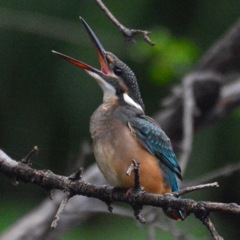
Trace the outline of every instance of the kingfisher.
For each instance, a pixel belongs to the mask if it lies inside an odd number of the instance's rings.
[[[130,189],[134,186],[134,176],[126,174],[133,160],[140,164],[139,171],[140,183],[146,192],[158,194],[164,194],[179,191],[178,178],[182,181],[181,170],[174,152],[169,138],[157,123],[144,113],[144,104],[140,92],[137,79],[134,73],[128,66],[112,53],[105,50],[93,31],[83,18],[80,18],[95,46],[99,60],[101,68],[100,70],[85,63],[56,51],[52,52],[73,64],[85,70],[88,74],[94,78],[103,91],[103,102],[95,111],[91,117],[90,124],[90,131],[93,142],[93,151],[98,166],[107,181],[112,185],[119,188]],[[182,211],[167,211],[170,209],[163,209],[168,216],[176,220],[183,219]]]

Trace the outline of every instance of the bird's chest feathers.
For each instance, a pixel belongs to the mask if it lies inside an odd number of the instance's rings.
[[[111,185],[126,188],[132,187],[134,184],[134,174],[128,177],[126,173],[133,159],[140,163],[140,182],[146,191],[154,193],[162,193],[170,191],[165,185],[163,181],[163,174],[159,167],[159,163],[155,156],[151,155],[140,143],[137,138],[134,131],[127,120],[123,118],[120,120],[118,116],[114,118],[114,114],[109,113],[109,109],[104,112],[102,108],[99,108],[93,115],[91,119],[91,133],[93,140],[93,147],[96,160],[99,167],[106,179]]]
[[[127,169],[130,165],[133,158],[132,150],[129,144],[131,142],[136,145],[134,137],[131,133],[126,125],[120,121],[103,116],[103,117],[93,121],[95,121],[96,126],[91,127],[91,132],[93,140],[93,144],[94,154],[98,165],[100,169],[109,183],[115,186],[119,186],[122,179],[122,175],[126,173]]]

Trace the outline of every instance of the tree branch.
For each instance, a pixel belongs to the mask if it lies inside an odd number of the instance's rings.
[[[151,33],[151,32],[144,30],[135,29],[131,29],[127,28],[120,23],[108,9],[101,0],[96,0],[96,2],[99,6],[104,12],[111,21],[117,26],[119,30],[123,35],[127,41],[134,42],[135,42],[134,37],[137,35],[142,35],[144,40],[150,45],[153,46],[156,44],[150,40],[149,36]]]
[[[10,177],[14,176],[17,180],[38,185],[46,189],[58,189],[69,192],[69,196],[80,195],[96,198],[107,203],[114,201],[115,202],[124,202],[129,204],[132,206],[142,206],[146,205],[164,208],[168,207],[177,210],[183,209],[189,214],[193,213],[198,214],[199,218],[201,212],[226,212],[238,215],[240,215],[240,206],[234,203],[225,204],[227,203],[209,202],[199,202],[189,199],[182,199],[176,198],[169,194],[161,195],[152,194],[141,191],[135,192],[130,195],[126,195],[126,190],[117,190],[112,187],[104,185],[102,186],[86,183],[81,178],[76,180],[70,177],[68,177],[57,175],[49,171],[39,170],[34,169],[27,165],[21,162],[17,162],[13,160],[2,151],[0,149],[0,171],[7,176]],[[67,202],[67,199],[63,204],[64,206]],[[142,216],[139,213],[136,217]],[[190,189],[184,191],[186,192]]]

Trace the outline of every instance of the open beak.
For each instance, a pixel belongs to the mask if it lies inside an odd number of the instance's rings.
[[[98,39],[95,34],[90,27],[83,18],[80,17],[80,18],[84,25],[88,33],[96,48],[96,49],[101,67],[101,70],[99,70],[91,66],[80,61],[70,57],[66,55],[56,51],[52,50],[52,54],[53,53],[59,56],[73,64],[87,71],[89,71],[95,73],[99,75],[111,75],[111,71],[112,72],[108,65],[108,63],[106,57],[106,52]]]

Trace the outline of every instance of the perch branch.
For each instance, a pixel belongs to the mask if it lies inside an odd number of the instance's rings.
[[[82,180],[81,177],[74,178],[57,175],[49,171],[37,170],[24,163],[13,160],[0,150],[0,172],[11,178],[13,176],[19,181],[35,184],[45,189],[58,189],[69,193],[69,196],[65,196],[58,210],[51,227],[56,227],[59,218],[70,197],[77,195],[92,197],[108,203],[113,201],[116,202],[125,202],[132,206],[136,218],[143,224],[145,221],[141,214],[142,206],[146,205],[164,208],[168,207],[177,210],[183,209],[187,214],[194,213],[200,220],[204,219],[205,213],[216,212],[226,212],[238,215],[240,216],[240,206],[234,203],[225,204],[227,203],[209,202],[199,202],[189,199],[182,199],[176,198],[172,195],[168,194],[164,195],[159,195],[147,193],[143,191],[138,191],[130,195],[126,195],[126,190],[117,190],[112,187],[106,185],[102,186],[87,183]],[[218,236],[214,229],[210,224],[210,220],[203,222],[208,228],[213,236]],[[182,194],[191,191],[187,189],[182,191]],[[219,240],[222,238],[214,238]],[[200,186],[199,189],[204,188]]]
[[[57,175],[49,171],[39,170],[34,169],[27,165],[13,160],[2,151],[0,149],[0,171],[4,174],[9,177],[15,176],[18,181],[35,184],[47,189],[59,189],[65,191],[67,190],[72,196],[79,195],[96,198],[105,202],[124,202],[130,204],[131,206],[135,205],[140,206],[148,205],[158,207],[169,207],[176,210],[183,209],[189,214],[199,212],[203,207],[208,212],[223,212],[235,214],[240,216],[240,206],[234,203],[203,202],[199,202],[189,199],[179,199],[169,195],[160,195],[152,194],[141,191],[133,194],[135,195],[126,196],[126,190],[117,190],[112,187],[106,185],[102,186],[87,183],[82,180],[72,180],[68,177]],[[199,208],[200,204],[202,208]]]

